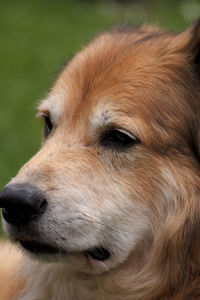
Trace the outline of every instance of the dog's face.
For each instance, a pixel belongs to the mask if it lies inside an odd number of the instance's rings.
[[[192,69],[195,43],[190,47],[194,39],[193,28],[179,35],[169,34],[150,28],[144,28],[133,31],[116,31],[102,35],[71,60],[61,73],[48,96],[40,105],[38,115],[44,119],[44,137],[41,149],[20,171],[1,194],[0,203],[3,203],[4,229],[11,239],[20,243],[28,252],[42,260],[67,262],[81,271],[97,273],[113,269],[131,257],[135,266],[151,251],[154,244],[160,239],[169,221],[178,214],[183,206],[181,200],[183,195],[189,194],[196,172],[198,151],[193,134],[195,119],[198,113],[197,96],[197,80]]]

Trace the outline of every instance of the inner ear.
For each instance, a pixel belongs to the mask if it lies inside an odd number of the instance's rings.
[[[200,66],[200,46],[199,48],[195,56],[195,57],[194,61],[195,65]],[[199,73],[200,76],[200,69],[198,73]]]
[[[197,160],[200,162],[200,124],[199,120],[197,120],[194,126],[192,136],[191,147],[192,145],[192,150]]]

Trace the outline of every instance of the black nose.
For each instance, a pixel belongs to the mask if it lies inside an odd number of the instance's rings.
[[[5,188],[0,193],[0,206],[2,209],[2,213],[5,220],[9,223],[17,226],[21,226],[25,225],[31,221],[35,219],[45,211],[47,204],[47,202],[42,194],[38,189],[31,185],[27,184],[11,184]]]

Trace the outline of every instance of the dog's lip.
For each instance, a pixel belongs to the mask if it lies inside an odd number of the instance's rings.
[[[56,253],[64,254],[64,251],[62,251],[57,247],[53,246],[49,244],[42,243],[34,239],[24,235],[20,235],[16,240],[16,242],[19,242],[22,247],[26,250],[34,254],[42,254],[46,255],[51,254],[58,254]]]
[[[88,254],[94,259],[99,261],[103,261],[107,260],[110,256],[110,252],[104,248],[102,247],[95,247],[95,248],[88,250],[87,251]]]
[[[34,240],[23,235],[22,234],[18,240],[18,241],[24,249],[35,254],[44,254],[48,255],[56,254],[63,255],[67,255],[68,253],[67,251],[60,249],[49,244],[41,243]],[[94,260],[99,261],[103,261],[107,260],[110,256],[110,255],[109,251],[102,247],[95,247],[93,248],[92,248],[82,252],[85,255],[90,255]]]
[[[32,253],[37,254],[47,254],[45,255],[52,254],[59,254],[57,253],[64,254],[61,250],[55,247],[50,245],[37,242],[33,240],[25,239],[21,239],[23,240],[19,240],[19,242],[24,249]]]

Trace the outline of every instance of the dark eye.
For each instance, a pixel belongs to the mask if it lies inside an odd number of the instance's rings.
[[[104,133],[101,139],[101,145],[108,148],[111,148],[119,150],[124,150],[129,147],[136,145],[134,144],[139,144],[140,142],[137,138],[127,133],[122,129],[109,129],[108,131]]]
[[[45,121],[44,126],[44,136],[47,137],[49,136],[52,130],[53,126],[49,117],[48,116],[44,116],[44,123]]]

